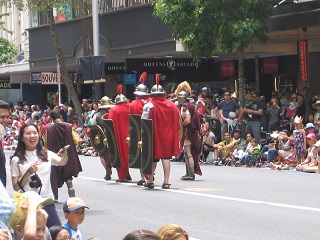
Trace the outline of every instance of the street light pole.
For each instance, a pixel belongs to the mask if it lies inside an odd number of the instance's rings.
[[[98,0],[92,0],[92,14],[93,34],[93,42],[94,56],[98,56],[100,52],[99,35],[99,17],[98,4]],[[93,74],[94,92],[95,102],[97,103],[100,98],[100,94],[99,89],[100,91],[101,86],[96,83],[96,82],[93,65],[93,60],[91,57],[92,74]]]
[[[98,15],[99,17],[98,4],[98,0],[92,0],[92,13],[93,31],[93,40],[94,56],[96,56],[100,55],[99,38],[99,20]]]

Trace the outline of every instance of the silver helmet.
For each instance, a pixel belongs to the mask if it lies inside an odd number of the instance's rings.
[[[126,97],[122,94],[120,94],[116,96],[115,100],[115,104],[126,102]]]
[[[102,105],[111,105],[112,103],[110,98],[106,96],[105,96],[101,98],[100,103]]]
[[[189,95],[186,91],[182,91],[178,93],[178,98],[182,98],[187,99]]]
[[[163,87],[160,85],[155,85],[151,88],[151,92],[150,95],[165,95],[165,93]]]
[[[103,96],[99,102],[98,107],[99,108],[109,108],[113,106],[113,104],[110,98],[106,96],[104,96],[104,98]]]
[[[143,84],[139,84],[136,88],[134,94],[138,96],[149,96],[150,94],[149,95],[147,86]]]

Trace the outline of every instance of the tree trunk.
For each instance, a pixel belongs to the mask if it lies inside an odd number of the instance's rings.
[[[48,22],[54,46],[60,67],[61,74],[65,84],[69,93],[75,109],[76,112],[80,117],[82,113],[82,108],[78,97],[67,70],[63,54],[62,49],[60,45],[58,37],[54,20],[53,13],[52,11],[48,11],[47,14],[48,18]]]
[[[244,107],[245,86],[244,77],[244,55],[243,51],[239,51],[241,52],[238,52],[238,65],[239,83],[239,100],[241,104],[242,107]]]

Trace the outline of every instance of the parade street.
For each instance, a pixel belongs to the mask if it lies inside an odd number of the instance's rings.
[[[134,230],[141,229],[156,231],[162,226],[168,223],[180,224],[188,233],[191,239],[200,239],[204,240],[221,239],[316,239],[318,234],[320,207],[319,201],[320,195],[318,184],[320,180],[320,174],[312,174],[272,170],[265,168],[244,168],[221,166],[215,166],[211,164],[201,164],[203,177],[196,176],[196,181],[183,181],[179,178],[186,173],[184,163],[173,162],[170,176],[171,189],[167,190],[161,189],[163,174],[161,163],[158,164],[155,177],[155,189],[149,189],[135,184],[139,179],[139,170],[131,169],[132,182],[126,183],[116,183],[117,175],[114,169],[111,181],[105,181],[103,168],[98,157],[79,156],[84,170],[74,182],[76,195],[84,200],[90,209],[86,209],[86,217],[83,223],[79,226],[86,238],[97,237],[103,240],[120,240],[128,233]],[[65,185],[59,192],[59,201],[57,205],[62,222],[65,222],[61,206],[67,197],[67,191]],[[9,157],[13,152],[7,150],[7,170],[9,174]],[[8,192],[12,194],[11,181],[8,181]]]

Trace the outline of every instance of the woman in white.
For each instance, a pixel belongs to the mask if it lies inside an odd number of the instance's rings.
[[[314,155],[315,148],[314,144],[316,143],[316,135],[313,133],[309,133],[306,137],[307,142],[309,145],[309,147],[307,151],[307,156],[305,160],[300,164],[299,163],[296,167],[296,170],[299,171],[309,170],[309,167],[312,167],[316,169],[317,171],[317,163],[315,153]]]
[[[302,171],[312,173],[319,173],[319,157],[320,145],[320,141],[317,141],[312,147],[312,159],[310,163],[302,167]],[[309,153],[308,151],[308,155],[309,157]]]
[[[315,111],[314,116],[314,122],[316,129],[315,128],[315,133],[318,133],[320,129],[320,100],[317,100],[316,103],[313,103],[312,106]]]
[[[44,198],[54,198],[50,181],[51,165],[66,165],[68,158],[66,149],[61,149],[57,154],[50,151],[43,147],[42,142],[40,139],[40,133],[38,127],[32,124],[27,124],[22,126],[19,133],[18,144],[14,154],[11,158],[10,167],[11,165],[12,184],[15,191],[35,191]],[[48,214],[49,215],[47,225],[49,227],[53,225],[61,225],[61,222],[55,207],[54,203],[44,207]],[[34,178],[38,176],[40,180]]]

